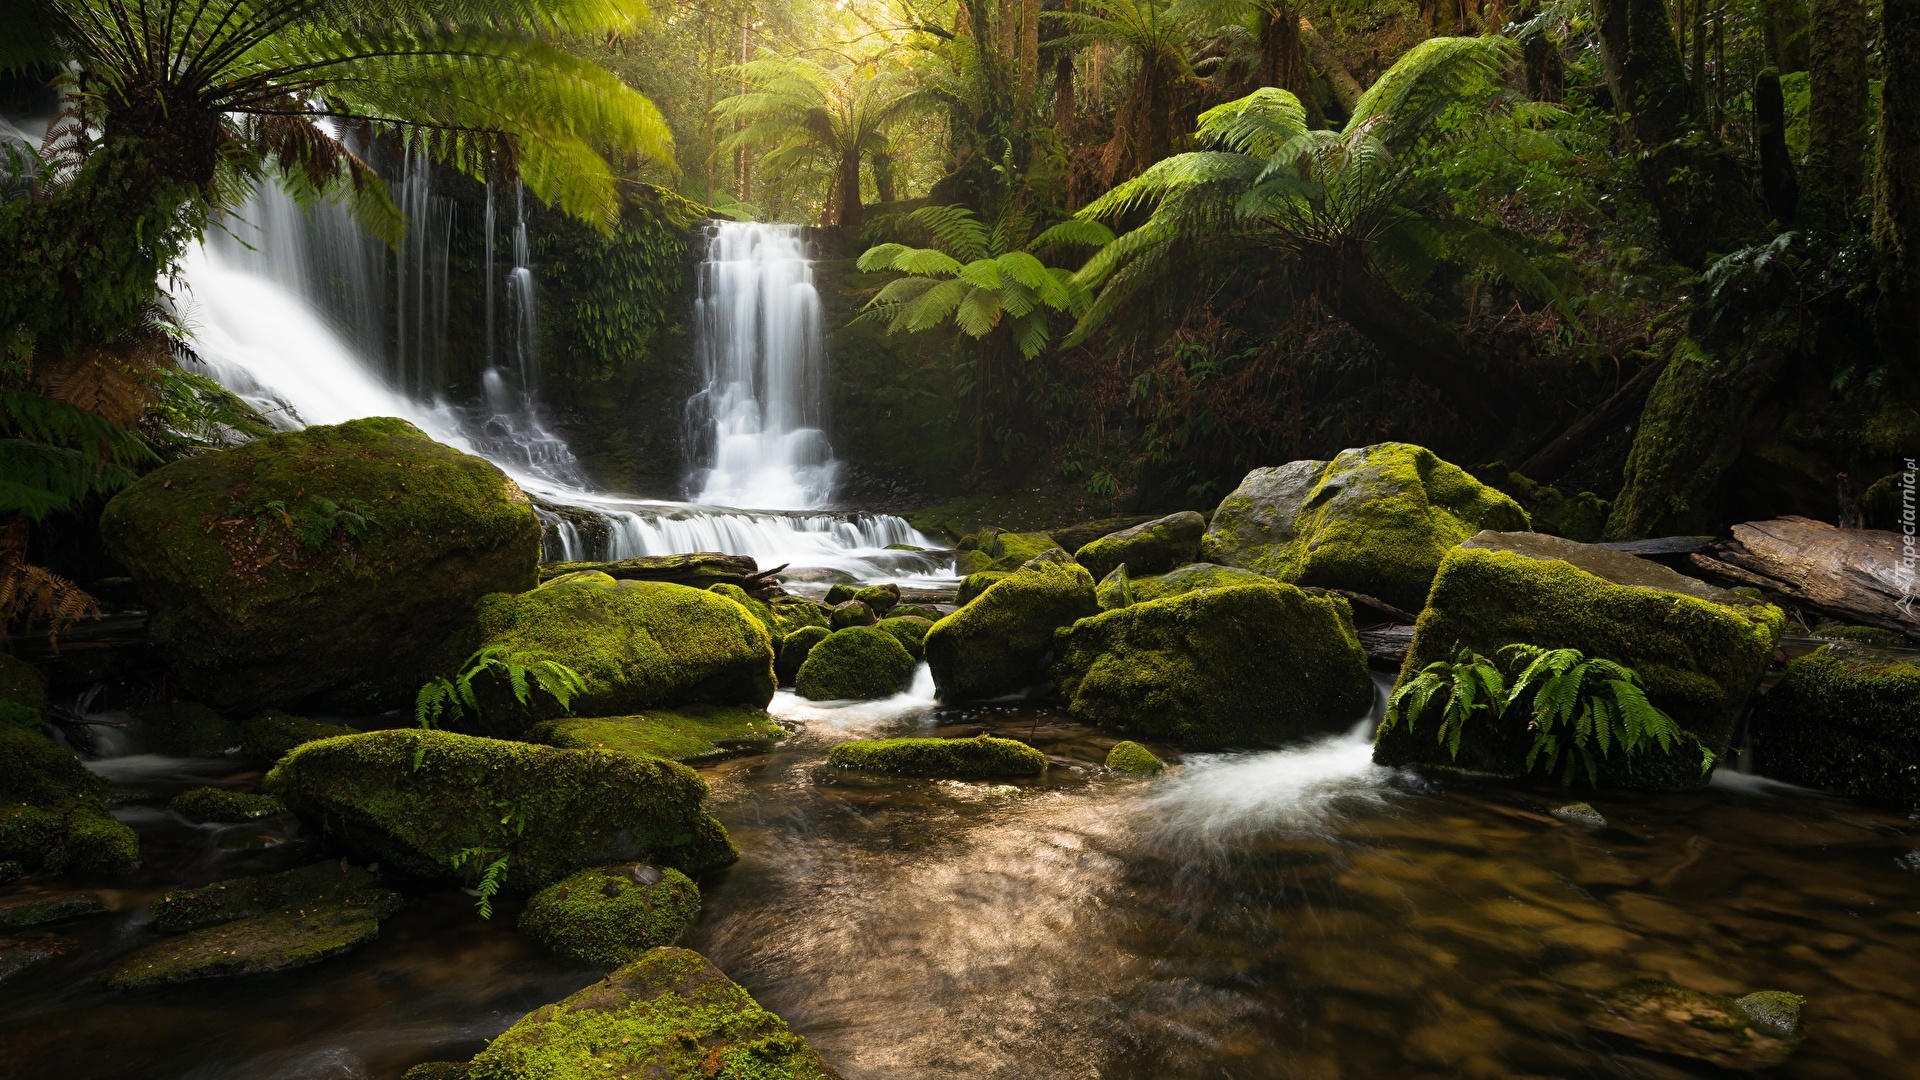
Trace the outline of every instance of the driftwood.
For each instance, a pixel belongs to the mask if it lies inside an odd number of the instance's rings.
[[[1358,638],[1371,666],[1397,672],[1403,664],[1412,644],[1414,629],[1411,625],[1386,625],[1356,631]]]
[[[1637,416],[1641,404],[1668,362],[1663,360],[1649,364],[1620,387],[1598,407],[1571,425],[1561,434],[1526,460],[1517,471],[1537,482],[1552,484],[1590,443],[1616,429],[1631,416]]]
[[[621,580],[661,581],[701,588],[723,583],[742,585],[750,578],[759,574],[758,564],[752,557],[714,552],[639,557],[607,562],[560,562],[543,564],[538,571],[542,582],[565,574],[580,571],[599,571]]]
[[[1920,638],[1920,614],[1913,605],[1920,590],[1902,535],[1886,531],[1841,529],[1826,523],[1792,516],[1732,526],[1733,537],[1688,557],[1698,572],[1736,585],[1758,587],[1770,600],[1836,620],[1891,629]]]

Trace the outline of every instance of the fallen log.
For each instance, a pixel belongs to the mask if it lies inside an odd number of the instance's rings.
[[[1732,536],[1688,557],[1699,572],[1739,586],[1754,586],[1774,602],[1843,622],[1887,628],[1920,638],[1920,612],[1915,611],[1916,590],[1915,561],[1902,535],[1886,531],[1845,529],[1798,516],[1733,525]]]
[[[1638,413],[1641,404],[1668,363],[1664,359],[1649,364],[1620,387],[1599,406],[1568,427],[1564,432],[1527,459],[1517,471],[1536,482],[1549,484],[1556,480],[1593,441],[1617,429]]]

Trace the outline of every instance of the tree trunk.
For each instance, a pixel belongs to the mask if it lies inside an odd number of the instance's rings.
[[[1879,304],[1875,317],[1879,338],[1890,359],[1903,360],[1894,370],[1912,372],[1920,362],[1920,110],[1912,106],[1920,97],[1920,0],[1883,0],[1881,33],[1882,49],[1882,100],[1888,104],[1880,114],[1874,189],[1873,242],[1879,269]]]
[[[1809,143],[1806,208],[1808,221],[1834,232],[1846,232],[1852,228],[1852,211],[1862,189],[1868,59],[1866,14],[1862,0],[1810,0],[1811,36],[1809,51]],[[1912,102],[1907,102],[1897,112],[1912,108]]]
[[[1762,192],[1768,213],[1784,226],[1794,222],[1797,197],[1797,184],[1793,164],[1785,136],[1784,100],[1778,73],[1771,68],[1761,71],[1755,80],[1754,93],[1755,135],[1760,163]]]
[[[1699,123],[1696,101],[1663,3],[1658,0],[1597,0],[1607,77],[1617,112],[1636,146],[1638,169],[1664,238],[1677,259],[1688,266],[1700,267],[1712,256],[1754,240],[1764,222],[1739,165],[1714,134]]]
[[[1307,87],[1307,76],[1300,31],[1300,17],[1289,3],[1277,3],[1261,26],[1261,85],[1282,88],[1304,98]]]
[[[1304,53],[1310,61],[1313,70],[1327,80],[1332,94],[1344,117],[1349,115],[1364,90],[1341,62],[1332,48],[1303,15],[1299,21],[1300,38]]]
[[[1033,105],[1038,88],[1039,58],[1039,30],[1040,0],[1022,0],[1019,48],[1019,90],[1021,97],[1021,113],[1026,116]]]
[[[1768,51],[1777,69],[1784,74],[1808,70],[1809,40],[1805,0],[1768,0],[1765,15],[1765,27]]]
[[[1053,121],[1056,134],[1064,138],[1075,124],[1076,106],[1074,91],[1074,60],[1071,54],[1063,50],[1055,61],[1055,88],[1053,104]]]
[[[882,204],[890,204],[895,200],[893,164],[889,148],[883,144],[871,152],[870,165],[876,184],[877,201]]]
[[[837,225],[846,229],[858,229],[863,223],[863,209],[861,201],[860,174],[860,164],[861,156],[858,148],[854,147],[842,153],[838,174],[835,183],[837,199],[835,219]]]

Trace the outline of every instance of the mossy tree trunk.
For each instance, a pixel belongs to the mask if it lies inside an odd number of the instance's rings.
[[[1852,229],[1853,209],[1862,189],[1868,83],[1867,15],[1862,0],[1810,0],[1811,27],[1809,50],[1809,149],[1806,179],[1806,218],[1808,222],[1836,233]]]
[[[1291,3],[1276,1],[1261,24],[1261,67],[1259,76],[1261,85],[1286,89],[1304,100],[1307,96],[1307,75],[1299,24],[1299,13]]]
[[[1782,224],[1794,223],[1798,198],[1798,185],[1785,133],[1786,125],[1784,99],[1778,72],[1769,67],[1756,76],[1753,93],[1755,134],[1761,173],[1761,187],[1767,211],[1774,220]]]
[[[1912,105],[1920,99],[1920,0],[1883,0],[1881,33],[1882,53],[1882,101],[1889,103],[1880,116],[1874,187],[1873,243],[1878,263],[1879,299],[1876,322],[1881,344],[1898,371],[1911,372],[1920,358],[1920,110]]]

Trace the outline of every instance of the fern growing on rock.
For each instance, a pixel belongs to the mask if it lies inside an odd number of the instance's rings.
[[[557,661],[532,657],[497,646],[487,646],[472,653],[454,678],[438,677],[422,686],[416,697],[416,722],[423,728],[434,728],[444,719],[458,719],[470,712],[477,714],[482,710],[474,682],[490,672],[504,675],[515,698],[522,705],[528,704],[535,688],[554,698],[563,710],[570,710],[573,697],[585,690],[585,680],[577,671]]]

